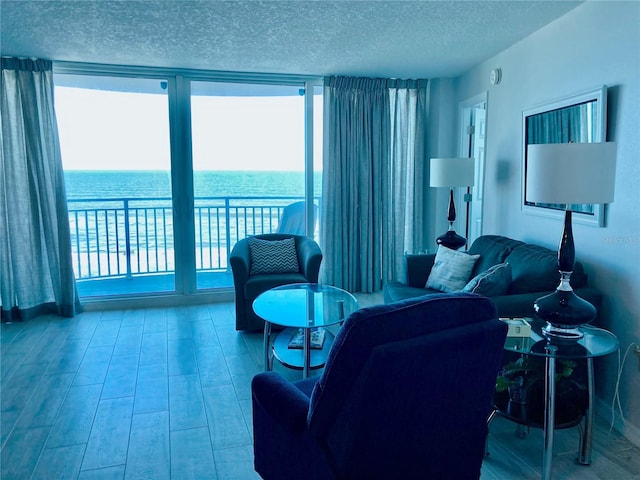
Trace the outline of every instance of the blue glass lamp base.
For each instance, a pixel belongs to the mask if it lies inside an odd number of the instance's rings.
[[[453,250],[457,250],[466,245],[467,241],[466,238],[459,235],[453,230],[448,230],[446,233],[436,238],[436,244],[441,245]]]
[[[546,326],[542,328],[542,334],[546,337],[555,340],[577,341],[583,337],[583,333],[579,327],[573,328],[562,328],[555,326],[548,322]]]
[[[546,336],[569,340],[574,339],[580,339],[583,335],[579,327],[589,323],[596,317],[597,312],[594,306],[590,303],[576,295],[573,290],[561,290],[559,289],[552,293],[537,299],[534,304],[534,310],[541,319],[547,321],[547,325],[543,331]]]

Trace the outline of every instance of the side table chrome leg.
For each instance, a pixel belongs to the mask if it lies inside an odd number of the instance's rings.
[[[489,431],[491,424],[494,419],[498,414],[498,410],[494,408],[493,408],[487,419],[487,436],[485,440],[485,452],[484,456],[487,457],[489,456],[488,444],[489,440]]]
[[[544,414],[544,444],[543,461],[542,480],[550,480],[551,476],[553,449],[554,428],[555,420],[555,381],[556,365],[555,350],[558,348],[548,345],[547,350],[550,355],[545,360],[546,365],[545,380],[545,396],[546,406]]]
[[[304,333],[303,356],[303,370],[302,375],[303,379],[307,379],[309,375],[310,356],[311,350],[310,346],[311,334],[311,328],[304,328]]]
[[[265,371],[272,371],[272,363],[270,339],[271,333],[271,323],[265,320],[264,325],[264,336],[263,340],[264,362],[264,367]]]
[[[594,383],[593,358],[587,358],[587,378],[588,400],[588,408],[585,414],[584,432],[581,436],[581,440],[578,463],[585,465],[590,465],[591,461],[592,442],[594,414]]]

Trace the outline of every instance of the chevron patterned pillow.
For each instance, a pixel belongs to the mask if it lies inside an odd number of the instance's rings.
[[[266,240],[251,238],[249,239],[250,255],[250,274],[289,273],[296,273],[300,271],[294,237],[281,240]]]

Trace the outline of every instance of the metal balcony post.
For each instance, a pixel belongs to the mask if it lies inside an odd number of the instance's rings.
[[[125,244],[126,266],[126,278],[132,278],[131,269],[131,249],[130,236],[129,213],[129,199],[124,199],[125,236]]]
[[[228,260],[229,256],[231,252],[231,238],[230,240],[231,233],[230,222],[231,224],[230,213],[230,204],[229,197],[225,197],[225,241],[227,256],[227,266],[226,271],[229,272],[230,270],[230,266]]]

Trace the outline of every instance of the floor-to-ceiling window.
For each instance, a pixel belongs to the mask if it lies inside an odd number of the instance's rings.
[[[74,269],[80,296],[90,296],[175,291],[174,275],[173,222],[171,200],[170,156],[167,82],[155,79],[70,75],[56,75],[55,104],[58,122],[71,229]]]
[[[301,231],[317,237],[317,212],[321,205],[322,89],[318,81],[294,80],[229,79],[229,75],[188,75],[150,70],[149,79],[137,72],[135,79],[120,68],[117,75],[82,72],[79,66],[56,73],[56,102],[74,248],[74,266],[81,297],[156,293],[191,293],[205,289],[228,289],[233,285],[227,256],[236,241],[249,235],[281,231],[287,205],[302,204]]]
[[[231,275],[215,275],[219,272],[230,272],[227,260],[229,251],[239,239],[252,235],[283,231],[282,219],[297,231],[288,232],[305,234],[305,155],[304,118],[305,112],[304,91],[298,86],[245,83],[229,83],[196,81],[191,83],[191,124],[194,196],[195,254],[198,288],[210,288],[219,285],[232,286]],[[284,219],[285,207],[295,203],[300,206],[298,219]]]

